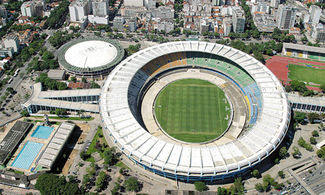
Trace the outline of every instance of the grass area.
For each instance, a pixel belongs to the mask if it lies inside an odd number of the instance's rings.
[[[115,166],[122,168],[129,169],[130,171],[130,168],[122,162],[120,161],[116,163]]]
[[[207,81],[195,79],[184,79],[173,82],[163,89],[156,99],[155,112],[157,119],[162,128],[171,136],[179,140],[190,142],[202,142],[214,139],[222,134],[228,126],[228,120],[230,117],[230,106],[223,91],[213,84]]]
[[[309,82],[312,82],[318,84],[325,84],[324,75],[325,77],[325,69],[320,69],[309,67],[297,65],[289,64],[289,76],[288,74],[289,79],[294,80]]]
[[[107,147],[107,143],[103,135],[103,131],[102,128],[98,128],[98,129],[91,143],[88,148],[87,153],[87,154],[91,155],[93,153],[98,152],[102,157],[102,151],[100,149],[96,148],[96,143],[99,142],[101,146],[102,145],[106,145]],[[93,157],[90,156],[86,161],[93,162],[95,161]]]

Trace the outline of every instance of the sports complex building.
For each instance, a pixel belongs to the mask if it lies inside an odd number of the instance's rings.
[[[291,57],[295,57],[304,58],[308,59],[313,60],[325,61],[325,49],[323,48],[310,46],[294,44],[290,43],[283,43],[283,47],[282,51],[283,55],[285,55]]]
[[[65,69],[69,74],[82,77],[96,77],[108,74],[112,68],[120,62],[124,57],[124,50],[122,46],[117,42],[113,40],[107,38],[95,37],[90,37],[86,38],[82,38],[71,41],[62,46],[59,51],[58,58],[59,63],[61,68]]]
[[[140,51],[127,58],[113,69],[102,88],[99,107],[106,134],[122,152],[137,164],[154,173],[169,178],[185,181],[205,180],[210,181],[228,178],[245,172],[266,158],[278,147],[285,135],[290,121],[290,105],[282,85],[269,69],[248,54],[227,46],[213,43],[193,41],[183,41],[179,42],[171,42],[154,46]],[[206,139],[195,139],[202,136]],[[203,115],[202,122],[198,119]]]

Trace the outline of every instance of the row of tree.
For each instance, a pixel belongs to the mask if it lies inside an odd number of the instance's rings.
[[[55,28],[56,29],[61,27],[60,23],[61,24],[62,24],[68,11],[68,7],[70,3],[68,0],[63,0],[58,7],[57,7],[53,10],[48,18],[45,23],[44,27],[49,28]]]
[[[58,90],[63,90],[67,89],[67,87],[66,83],[62,82],[59,82],[55,80],[48,77],[46,73],[41,73],[39,77],[37,77],[36,82],[41,82],[42,84],[43,89]]]
[[[50,37],[49,40],[50,43],[53,47],[58,48],[62,45],[69,41],[76,36],[73,35],[75,34],[70,34],[66,31],[62,32],[61,31],[57,31],[57,32],[53,34],[54,35]]]

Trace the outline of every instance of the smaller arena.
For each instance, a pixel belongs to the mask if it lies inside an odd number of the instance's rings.
[[[76,76],[85,77],[98,77],[103,75],[107,75],[110,71],[116,65],[123,59],[124,55],[124,50],[121,45],[117,42],[107,38],[93,37],[88,38],[84,38],[78,39],[71,41],[64,45],[60,48],[58,57],[60,66],[71,74]]]

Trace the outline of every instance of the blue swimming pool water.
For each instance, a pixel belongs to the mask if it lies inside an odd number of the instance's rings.
[[[42,139],[48,139],[48,138],[53,130],[55,128],[44,126],[37,126],[37,127],[32,134],[31,137],[34,137]]]
[[[40,151],[43,145],[42,143],[27,141],[23,148],[15,159],[11,166],[28,170],[34,160]]]

